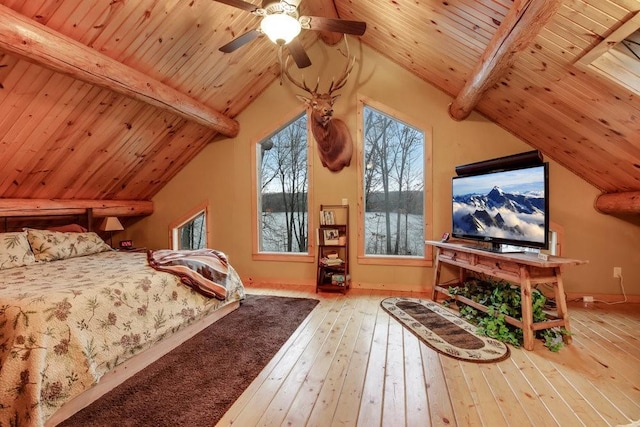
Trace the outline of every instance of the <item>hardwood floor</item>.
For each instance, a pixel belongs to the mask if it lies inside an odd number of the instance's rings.
[[[318,298],[320,303],[220,421],[218,426],[429,426],[612,426],[629,424],[640,419],[640,304],[570,304],[569,311],[574,343],[553,354],[538,341],[533,351],[511,348],[511,358],[495,364],[477,364],[458,361],[431,350],[380,308],[380,301],[386,297],[408,295],[403,293],[353,290],[346,294],[315,293],[307,288],[247,288],[249,293]]]

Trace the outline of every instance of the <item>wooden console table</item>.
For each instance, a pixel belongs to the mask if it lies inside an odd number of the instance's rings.
[[[444,285],[440,283],[441,264],[447,264],[459,267],[459,283],[464,283],[468,271],[477,272],[508,281],[519,286],[521,290],[522,312],[522,321],[508,316],[506,322],[522,329],[524,338],[523,347],[528,350],[532,350],[534,345],[534,332],[538,330],[562,326],[570,333],[570,327],[565,296],[561,274],[563,267],[584,264],[589,261],[577,260],[551,256],[545,261],[530,253],[496,253],[473,248],[457,243],[434,241],[425,242],[436,247],[437,251],[433,285],[432,299],[436,301],[439,292],[482,311],[487,313],[487,307],[462,296],[449,294],[448,287],[457,285],[453,284]],[[531,294],[533,285],[543,283],[553,286],[557,311],[557,316],[546,321],[533,323],[532,301]],[[567,344],[571,343],[571,335],[564,337]]]

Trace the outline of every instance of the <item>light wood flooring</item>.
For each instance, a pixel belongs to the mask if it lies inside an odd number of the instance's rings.
[[[557,353],[550,352],[538,341],[533,352],[511,348],[511,358],[495,364],[478,364],[458,361],[431,350],[380,308],[380,301],[386,297],[410,295],[405,293],[351,290],[347,295],[326,293],[317,294],[307,288],[248,288],[249,293],[318,298],[320,303],[216,426],[390,426],[443,426],[612,426],[629,424],[640,419],[640,304],[601,305],[570,304],[569,311],[574,343]]]

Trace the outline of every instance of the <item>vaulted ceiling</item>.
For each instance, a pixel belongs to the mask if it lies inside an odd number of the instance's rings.
[[[207,144],[217,138],[234,135],[242,124],[232,120],[280,74],[273,44],[264,36],[227,55],[216,49],[259,24],[258,16],[212,0],[0,0],[0,183],[0,198],[10,199],[148,200]],[[623,205],[622,210],[640,212],[640,97],[633,89],[634,77],[640,80],[640,67],[631,60],[631,87],[613,83],[592,67],[578,62],[587,55],[606,53],[620,37],[620,28],[639,27],[640,0],[367,0],[301,0],[301,14],[365,21],[369,25],[361,41],[455,98],[449,114],[460,121],[474,108],[604,192],[613,194],[606,205]],[[337,41],[334,33],[302,32],[302,44],[308,48],[319,36],[331,44]]]

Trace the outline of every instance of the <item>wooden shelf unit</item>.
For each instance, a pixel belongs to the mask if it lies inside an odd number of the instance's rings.
[[[448,291],[449,287],[464,283],[468,271],[479,273],[505,280],[519,286],[521,291],[522,311],[522,321],[511,317],[506,318],[506,322],[522,329],[524,338],[523,347],[528,350],[532,350],[535,338],[534,331],[562,326],[568,331],[571,332],[561,272],[564,267],[588,263],[586,261],[550,256],[548,260],[539,259],[536,254],[528,253],[496,253],[468,247],[460,243],[453,243],[437,241],[427,241],[426,243],[435,246],[437,250],[433,284],[432,299],[436,301],[439,293],[460,301],[486,313],[488,308],[463,296],[451,295]],[[557,315],[549,320],[541,322],[533,322],[532,301],[531,294],[533,285],[547,283],[553,287],[557,311]],[[459,267],[458,283],[440,284],[441,266],[447,264]],[[571,335],[564,337],[567,344],[571,343]]]
[[[320,218],[317,239],[317,272],[316,291],[338,291],[344,293],[350,288],[351,280],[349,271],[349,205],[320,205]],[[335,261],[337,258],[343,262]]]

